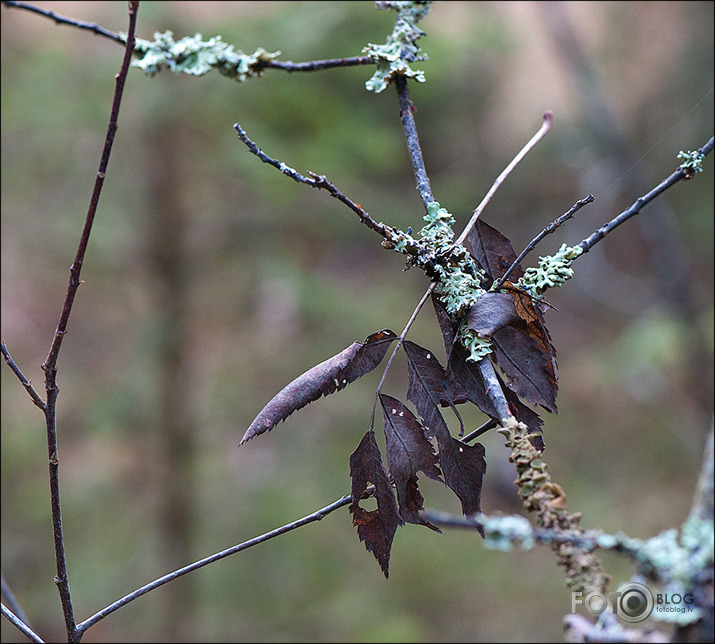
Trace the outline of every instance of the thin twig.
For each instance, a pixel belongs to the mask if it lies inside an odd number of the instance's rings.
[[[692,172],[685,168],[680,167],[668,177],[649,192],[639,198],[627,209],[600,228],[590,236],[577,245],[582,248],[584,254],[587,252],[610,232],[633,216],[639,213],[641,209],[663,192],[677,183],[681,180],[692,177]],[[698,152],[703,156],[709,154],[713,149],[715,142],[715,138],[711,138]]]
[[[24,621],[20,619],[9,609],[2,603],[1,608],[2,615],[4,616],[25,635],[32,641],[40,644],[44,642]]]
[[[53,20],[59,25],[64,25],[73,26],[77,28],[91,31],[96,34],[110,39],[124,47],[126,41],[118,34],[105,29],[95,23],[91,23],[59,15],[52,11],[45,10],[25,2],[21,2],[12,0],[2,0],[2,4],[9,8],[15,8],[22,9],[42,15]]]
[[[514,261],[495,285],[493,290],[498,291],[513,271],[520,263],[529,252],[531,252],[542,239],[553,232],[570,218],[580,209],[587,204],[592,202],[596,199],[591,193],[589,195],[572,206],[568,211],[552,222],[533,239]]]
[[[29,621],[8,583],[4,575],[5,574],[0,575],[1,580],[2,594],[9,608],[19,620],[29,627]]]
[[[366,56],[354,56],[345,58],[311,61],[296,63],[289,61],[268,60],[264,62],[259,62],[256,66],[257,69],[270,68],[280,69],[289,73],[296,72],[309,72],[340,67],[360,66],[374,64],[374,60],[370,57]]]
[[[65,554],[60,502],[58,449],[56,419],[56,403],[59,390],[57,383],[57,361],[77,290],[80,284],[80,274],[101,192],[116,131],[121,100],[135,42],[134,36],[139,2],[134,0],[129,3],[129,25],[126,48],[120,71],[116,76],[115,90],[106,138],[85,222],[74,263],[71,267],[69,284],[60,317],[48,355],[42,366],[44,372],[47,397],[45,412],[48,445],[51,504],[57,573],[55,580],[61,599],[67,632],[69,642],[77,642],[81,636],[77,631],[69,585]]]
[[[462,244],[473,228],[484,209],[498,189],[511,172],[525,156],[545,135],[550,130],[553,120],[553,111],[546,111],[543,116],[543,121],[541,126],[537,133],[533,136],[496,179],[490,189],[481,202],[474,211],[470,220],[454,244],[456,247]]]
[[[295,72],[310,72],[341,67],[375,65],[374,59],[368,56],[355,56],[342,58],[301,62],[295,63],[290,61],[268,60],[258,62],[254,68],[258,71],[269,68],[282,70],[290,73]],[[81,29],[91,31],[96,34],[107,38],[120,45],[125,47],[125,41],[122,35],[108,30],[96,24],[75,19],[60,15],[52,11],[45,10],[28,3],[14,0],[2,0],[2,4],[9,8],[23,9],[41,15],[54,21],[59,25],[72,26]]]
[[[106,607],[77,626],[77,631],[81,634],[105,617],[137,598],[183,575],[215,562],[298,528],[313,522],[321,520],[334,511],[349,504],[352,498],[349,493],[336,501],[302,518],[266,533],[195,562],[161,577],[127,595]],[[367,495],[375,489],[371,486],[363,496]]]
[[[248,136],[239,124],[235,122],[233,126],[237,133],[239,138],[248,148],[250,152],[257,156],[260,160],[273,166],[297,182],[306,184],[319,189],[325,189],[334,197],[346,205],[357,214],[363,224],[382,235],[386,239],[390,238],[390,229],[381,222],[377,222],[358,204],[354,202],[340,191],[323,175],[319,175],[309,171],[307,178],[284,163],[276,160],[265,154]]]
[[[0,343],[0,349],[7,364],[16,375],[30,396],[34,404],[42,410],[45,411],[46,407],[46,403],[39,395],[32,385],[30,380],[27,379],[11,357],[4,342]]]
[[[465,443],[468,443],[474,440],[488,431],[496,427],[497,423],[494,419],[489,419],[478,428],[462,438],[460,440]]]
[[[430,183],[425,167],[413,114],[414,107],[410,97],[406,78],[398,74],[395,79],[395,86],[397,90],[400,106],[400,116],[406,138],[408,151],[416,181],[416,187],[425,206],[435,201],[431,191]]]

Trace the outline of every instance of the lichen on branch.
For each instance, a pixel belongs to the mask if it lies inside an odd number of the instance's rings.
[[[177,74],[183,73],[200,77],[215,68],[223,75],[242,82],[249,78],[260,76],[265,65],[279,56],[280,52],[268,52],[260,47],[252,54],[246,54],[223,41],[220,35],[204,41],[201,34],[175,41],[173,32],[169,30],[163,33],[155,32],[153,41],[136,39],[135,53],[138,59],[132,62],[132,66],[142,69],[146,74],[154,75],[164,67]]]
[[[579,246],[571,247],[564,243],[556,254],[549,256],[541,256],[538,267],[528,267],[516,285],[526,290],[534,297],[540,297],[547,289],[560,286],[575,274],[570,264],[584,251]]]
[[[387,1],[376,2],[378,9],[391,9],[398,12],[393,32],[388,36],[385,45],[378,45],[370,43],[363,49],[363,53],[370,57],[377,65],[377,70],[366,83],[366,89],[380,94],[398,74],[419,82],[426,82],[422,70],[414,70],[409,66],[410,62],[427,60],[427,55],[421,52],[417,40],[422,36],[427,34],[417,27],[417,23],[429,12],[429,0],[419,2],[395,0]]]

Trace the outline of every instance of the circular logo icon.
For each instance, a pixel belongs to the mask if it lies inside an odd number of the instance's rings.
[[[630,623],[640,622],[648,618],[653,610],[654,604],[654,599],[652,593],[645,585],[634,582],[629,582],[619,586],[616,596],[615,607],[617,615],[623,620]]]

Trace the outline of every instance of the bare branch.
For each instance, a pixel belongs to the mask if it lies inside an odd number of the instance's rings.
[[[356,56],[344,58],[313,61],[295,63],[288,61],[271,60],[259,64],[256,69],[271,68],[280,69],[289,73],[296,72],[308,72],[317,71],[339,67],[348,67],[355,66],[374,65],[373,58],[366,56]]]
[[[21,382],[23,386],[27,391],[36,406],[45,411],[46,407],[46,403],[39,395],[32,385],[30,380],[27,379],[11,357],[4,342],[0,343],[0,349],[7,364],[16,375]]]
[[[638,214],[641,209],[666,190],[680,181],[684,179],[688,179],[692,177],[692,171],[687,168],[680,167],[663,181],[646,194],[640,197],[627,209],[605,224],[590,236],[577,245],[582,248],[584,253],[588,252],[591,248],[613,230],[620,225],[633,216]],[[711,138],[703,147],[698,150],[701,156],[705,156],[711,152],[715,144],[715,139]]]
[[[407,142],[407,146],[416,181],[416,187],[425,206],[435,201],[431,191],[430,184],[426,171],[413,114],[414,107],[410,97],[406,77],[399,75],[395,79],[395,86],[397,90],[400,104],[400,115]]]
[[[20,619],[9,609],[3,604],[1,606],[2,615],[4,616],[24,634],[32,641],[38,643],[42,643],[44,642],[25,622]]]
[[[291,167],[268,156],[250,139],[239,124],[235,122],[233,126],[237,133],[240,140],[245,143],[251,153],[257,156],[260,160],[273,166],[297,182],[306,184],[312,187],[327,190],[332,196],[345,204],[358,215],[363,224],[382,235],[385,239],[390,239],[390,228],[381,222],[376,222],[360,205],[355,203],[334,186],[324,175],[319,175],[308,171],[308,178],[302,175]]]
[[[80,635],[77,630],[69,585],[64,546],[59,487],[59,468],[56,417],[56,403],[59,390],[56,379],[58,356],[67,327],[75,296],[80,283],[80,274],[100,196],[117,127],[117,122],[124,86],[130,63],[135,41],[134,36],[139,2],[135,0],[129,3],[129,27],[125,52],[120,71],[116,76],[115,91],[106,138],[95,183],[75,260],[70,270],[70,280],[57,328],[47,357],[42,367],[45,374],[47,401],[44,409],[46,422],[48,446],[51,505],[57,574],[55,581],[60,594],[69,643],[79,641]]]
[[[105,29],[95,23],[91,23],[59,15],[52,11],[45,10],[25,2],[21,2],[12,0],[3,0],[2,4],[9,8],[15,8],[22,9],[42,15],[53,20],[59,25],[64,25],[73,26],[77,28],[91,31],[96,34],[103,36],[112,40],[125,47],[125,40],[118,34]]]
[[[188,573],[237,553],[313,522],[321,520],[334,511],[351,503],[351,494],[347,494],[336,501],[302,518],[266,533],[195,562],[161,577],[138,589],[106,607],[77,626],[77,631],[80,635],[96,623],[135,599],[155,589]],[[371,486],[365,491],[364,496],[369,496],[375,487]]]

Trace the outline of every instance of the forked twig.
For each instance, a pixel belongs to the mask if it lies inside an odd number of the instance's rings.
[[[56,417],[56,403],[59,390],[57,383],[57,359],[67,327],[75,296],[80,284],[80,274],[100,196],[116,131],[121,100],[135,42],[134,37],[139,2],[134,0],[129,3],[129,25],[126,48],[120,71],[116,76],[115,89],[108,128],[91,199],[75,259],[70,269],[70,279],[59,320],[48,355],[42,366],[44,372],[47,401],[44,409],[47,432],[51,505],[57,574],[55,581],[60,595],[69,643],[79,641],[80,635],[77,631],[69,585],[64,545],[59,486],[59,468]]]
[[[575,204],[565,213],[553,221],[542,230],[525,248],[513,262],[495,285],[493,290],[498,291],[513,271],[530,251],[534,249],[543,238],[552,233],[575,214],[581,208],[587,204],[592,202],[596,199],[591,193],[589,195]]]

